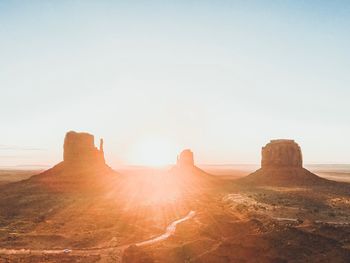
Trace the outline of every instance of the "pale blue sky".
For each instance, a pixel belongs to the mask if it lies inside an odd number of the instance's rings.
[[[301,145],[306,163],[350,163],[350,31],[350,1],[4,1],[0,0],[0,118],[2,123],[0,131],[0,165],[53,164],[61,160],[64,133],[69,130],[87,131],[105,139],[106,157],[111,166],[128,163],[144,163],[145,146],[157,140],[158,149],[164,149],[164,160],[175,160],[177,151],[183,148],[193,148],[198,163],[258,163],[260,159],[260,148],[272,138],[293,138]]]

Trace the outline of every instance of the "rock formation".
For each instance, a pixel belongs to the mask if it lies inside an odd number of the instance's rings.
[[[302,168],[302,155],[300,146],[293,140],[285,140],[271,140],[266,146],[262,148],[262,157],[261,164],[262,168],[272,168],[289,167]]]
[[[190,187],[190,188],[196,185],[196,187],[207,186],[214,180],[214,177],[196,166],[194,162],[194,156],[193,152],[189,149],[184,149],[177,157],[177,162],[175,166],[171,169],[171,173],[175,176],[184,189]]]
[[[100,140],[100,149],[96,148],[94,142],[94,136],[88,133],[80,133],[72,131],[67,132],[64,140],[63,153],[63,161],[42,173],[32,177],[34,180],[38,180],[44,183],[47,187],[51,187],[56,190],[65,190],[73,188],[76,190],[84,188],[88,189],[97,188],[102,184],[104,180],[101,180],[101,176],[109,174],[116,174],[105,162],[103,148],[103,139]]]
[[[84,166],[88,167],[92,166],[105,165],[105,162],[103,148],[103,141],[101,138],[100,145],[100,149],[97,149],[94,144],[94,136],[90,134],[86,133],[79,133],[71,131],[66,134],[64,142],[64,147],[63,160],[66,167],[71,167]]]
[[[267,145],[263,147],[261,153],[262,157],[261,162],[261,168],[253,173],[241,179],[240,181],[246,183],[273,185],[299,185],[304,184],[317,183],[326,181],[325,179],[321,178],[307,170],[303,168],[302,152],[300,146],[293,140],[279,139],[281,140],[271,140]]]
[[[189,167],[194,166],[194,162],[193,153],[190,149],[184,149],[177,158],[177,166],[184,167]]]

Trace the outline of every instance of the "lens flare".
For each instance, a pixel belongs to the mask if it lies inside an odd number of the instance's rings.
[[[134,144],[129,153],[129,159],[128,157],[130,163],[139,164],[143,165],[148,166],[158,167],[167,165],[172,164],[176,161],[174,158],[177,154],[177,149],[174,144],[170,141],[162,138],[148,138]]]

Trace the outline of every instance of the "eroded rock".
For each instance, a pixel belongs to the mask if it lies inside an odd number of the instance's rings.
[[[293,140],[287,140],[283,139],[281,140],[271,140],[266,146],[262,148],[262,157],[261,164],[262,168],[285,168],[289,167],[298,168],[302,168],[302,154],[300,146]]]
[[[105,165],[105,162],[103,148],[103,139],[100,140],[100,149],[96,148],[94,144],[94,136],[88,133],[79,133],[71,131],[66,134],[64,142],[64,151],[63,155],[64,163],[66,167],[75,166],[73,167],[80,166],[84,166],[88,167],[94,165]]]
[[[193,152],[189,149],[184,149],[177,158],[177,165],[182,167],[183,166],[194,166],[194,161]]]
[[[327,183],[327,180],[321,178],[304,168],[303,167],[302,153],[299,145],[293,140],[281,139],[283,140],[271,140],[266,146],[262,148],[262,153],[261,168],[249,175],[241,179],[240,182],[245,183],[252,184],[275,185],[285,186],[288,185],[321,184]]]

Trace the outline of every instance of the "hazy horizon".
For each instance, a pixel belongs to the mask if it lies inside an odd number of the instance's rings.
[[[261,167],[261,163],[242,163],[220,164],[196,163],[196,166],[205,170],[215,170],[214,173],[216,173],[221,170],[228,172],[237,171],[253,172]],[[348,174],[350,171],[350,164],[348,163],[339,164],[319,163],[305,163],[304,167],[314,172],[322,172],[341,173]],[[136,164],[124,164],[110,165],[111,168],[117,171],[131,170],[136,169],[146,169],[167,170],[175,165],[175,163],[172,163],[159,166]],[[18,165],[10,166],[0,166],[0,170],[12,170],[35,171],[43,171],[53,167],[53,165],[42,165],[38,164],[28,165],[22,165]]]
[[[249,3],[242,1],[189,1],[166,2],[160,1],[140,2],[78,1],[40,2],[0,1],[0,83],[1,93],[0,166],[34,165],[41,164],[51,166],[62,160],[63,140],[68,130],[85,131],[95,135],[96,144],[101,136],[105,141],[105,154],[107,163],[114,167],[127,164],[149,165],[175,162],[177,153],[185,148],[192,148],[197,163],[206,164],[249,163],[259,164],[261,147],[272,139],[283,138],[293,139],[301,146],[305,163],[350,163],[350,109],[348,100],[350,96],[349,54],[350,3],[346,1],[295,2],[253,1]]]

